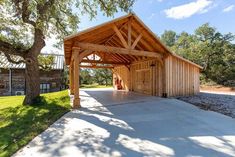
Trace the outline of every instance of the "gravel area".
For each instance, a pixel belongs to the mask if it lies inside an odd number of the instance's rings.
[[[203,91],[198,94],[193,96],[177,97],[177,99],[190,103],[202,109],[207,110],[218,112],[231,117],[234,118],[235,118],[235,92],[219,92],[207,91]]]

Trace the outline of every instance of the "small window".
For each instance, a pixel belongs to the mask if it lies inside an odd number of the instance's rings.
[[[41,83],[40,86],[40,93],[46,93],[50,92],[50,84],[48,83]]]

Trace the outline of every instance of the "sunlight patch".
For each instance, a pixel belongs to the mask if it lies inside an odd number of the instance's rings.
[[[216,151],[219,152],[224,153],[228,155],[235,156],[235,136],[218,136],[220,137],[212,136],[196,136],[192,137],[189,137],[189,139],[190,139],[199,145],[205,148],[211,149]]]
[[[83,111],[79,111],[79,112],[81,115],[85,115],[98,118],[99,120],[104,122],[110,125],[111,125],[127,130],[134,130],[131,126],[127,125],[129,124],[124,121],[120,119],[114,118],[107,116],[96,114],[91,113]]]
[[[126,135],[120,134],[117,140],[116,141],[122,145],[127,148],[144,154],[144,156],[166,157],[174,156],[175,155],[174,150],[170,148],[163,145],[152,142],[148,140],[144,140],[137,138],[133,138]]]

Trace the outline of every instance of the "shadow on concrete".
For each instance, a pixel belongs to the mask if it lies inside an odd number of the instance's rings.
[[[187,103],[174,99],[164,99],[156,97],[146,96],[135,93],[128,93],[121,91],[96,91],[89,90],[81,92],[82,108],[68,113],[54,124],[42,134],[32,141],[29,145],[21,154],[27,153],[27,150],[34,154],[36,153],[54,156],[108,156],[131,156],[135,157],[142,156],[147,156],[151,157],[156,156],[166,157],[171,156],[177,156],[181,157],[188,156],[235,156],[235,121],[228,117],[212,112],[207,112],[199,109]]]

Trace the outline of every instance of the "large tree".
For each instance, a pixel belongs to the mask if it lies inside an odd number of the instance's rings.
[[[222,83],[230,79],[230,76],[234,75],[234,70],[235,66],[234,62],[230,61],[235,60],[235,56],[234,45],[231,41],[233,41],[235,36],[234,35],[230,33],[226,34],[223,34],[217,31],[216,28],[212,27],[207,23],[201,26],[195,30],[195,37],[197,41],[196,52],[200,54],[197,59],[201,61],[201,65],[203,66],[206,79],[211,79],[217,82],[218,83]],[[225,73],[228,72],[227,74]]]
[[[175,32],[171,30],[165,30],[163,34],[161,35],[161,39],[164,44],[169,47],[170,47],[174,46],[175,42],[176,42],[177,38],[176,32]]]
[[[206,82],[212,80],[217,83],[221,84],[225,84],[229,80],[235,80],[235,44],[233,44],[234,39],[234,35],[230,33],[223,34],[216,30],[216,28],[212,27],[207,23],[199,27],[195,30],[194,34],[190,34],[185,32],[180,33],[182,34],[177,34],[173,31],[165,31],[161,37],[161,38],[172,51],[202,66],[203,68],[202,77]]]
[[[91,19],[96,16],[98,11],[102,11],[107,16],[111,16],[119,10],[127,12],[133,4],[135,0],[1,0],[0,3],[0,43],[0,52],[3,52],[10,62],[17,63],[25,62],[26,66],[25,74],[26,82],[26,96],[23,104],[31,104],[36,97],[40,95],[39,82],[39,71],[38,56],[45,45],[45,38],[49,38],[51,35],[55,35],[57,39],[62,39],[64,36],[77,31],[80,15],[87,14]],[[18,61],[14,61],[12,55],[22,56],[22,60]]]

